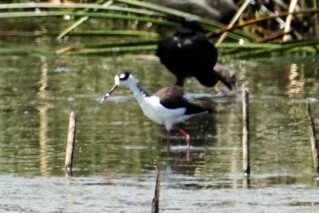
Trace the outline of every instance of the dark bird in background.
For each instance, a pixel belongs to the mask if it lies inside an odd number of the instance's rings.
[[[216,63],[218,58],[218,53],[216,48],[206,37],[203,29],[196,21],[186,20],[182,20],[180,25],[173,33],[169,34],[158,41],[156,54],[160,59],[161,63],[166,66],[167,69],[176,76],[176,81],[175,85],[183,86],[186,78],[194,77],[203,85],[207,87],[212,87],[216,85],[219,80],[231,91],[236,91],[236,80],[233,71],[227,68],[227,66],[221,65],[217,66],[218,69],[214,69]]]

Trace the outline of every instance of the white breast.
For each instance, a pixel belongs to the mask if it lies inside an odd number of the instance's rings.
[[[160,99],[156,96],[153,96],[149,97],[144,97],[143,101],[138,101],[145,115],[146,116],[153,121],[159,124],[164,124],[167,130],[171,130],[171,129],[174,124],[174,123],[183,122],[189,116],[183,116],[185,112],[185,108],[172,109],[168,109],[164,107],[160,104]]]

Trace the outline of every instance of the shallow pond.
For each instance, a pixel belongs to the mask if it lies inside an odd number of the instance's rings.
[[[312,105],[314,117],[319,118],[316,101],[318,97],[319,67],[318,56],[302,58],[279,58],[241,61],[233,62],[237,71],[238,87],[244,82],[249,82],[250,100],[251,140],[251,177],[248,187],[242,172],[241,150],[242,130],[242,111],[241,94],[234,98],[223,95],[224,86],[218,85],[214,90],[202,87],[194,79],[187,81],[185,91],[187,97],[197,103],[213,107],[217,113],[190,119],[184,126],[191,136],[191,147],[188,161],[185,143],[179,134],[172,134],[170,151],[166,150],[166,134],[164,128],[153,123],[143,116],[139,107],[128,89],[120,88],[103,104],[99,103],[100,99],[113,85],[114,75],[124,69],[130,69],[146,91],[153,92],[174,82],[172,75],[168,73],[155,57],[147,56],[94,57],[1,55],[0,63],[0,210],[11,212],[150,212],[156,177],[155,159],[158,163],[161,170],[160,212],[317,212],[319,201],[316,176],[314,172],[308,135],[305,98],[311,97],[315,100]],[[65,179],[63,168],[69,115],[72,110],[78,114],[73,177]]]

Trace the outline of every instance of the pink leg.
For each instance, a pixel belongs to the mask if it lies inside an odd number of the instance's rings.
[[[189,141],[190,137],[189,134],[181,128],[178,128],[178,130],[182,136],[184,140],[185,140],[187,144],[187,147],[189,150],[190,146],[190,139]]]

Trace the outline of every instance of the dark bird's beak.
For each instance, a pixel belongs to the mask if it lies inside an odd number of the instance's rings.
[[[112,94],[115,89],[117,89],[118,85],[114,85],[109,92],[107,92],[103,98],[102,98],[100,102],[101,104]]]
[[[230,88],[231,92],[233,92],[235,95],[237,92],[237,90],[235,82],[232,84],[231,83],[229,90]]]
[[[232,83],[227,82],[225,83],[224,81],[224,83],[226,86],[230,91],[228,93],[229,95],[233,95],[236,96],[237,95],[237,91],[236,84],[235,82],[230,82]]]

